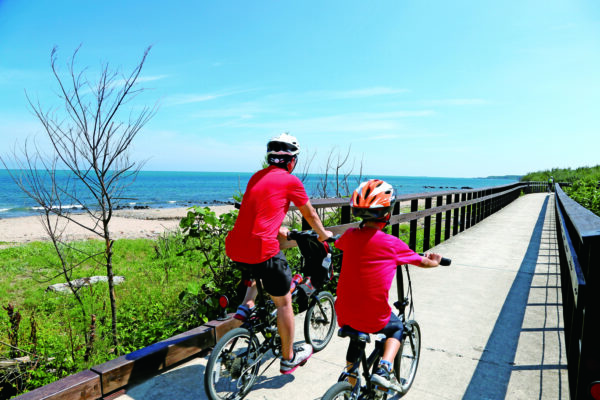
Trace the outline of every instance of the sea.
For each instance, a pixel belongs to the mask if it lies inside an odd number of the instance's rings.
[[[243,192],[252,174],[245,172],[186,172],[164,171],[140,171],[135,180],[122,181],[128,185],[120,195],[119,208],[159,208],[188,207],[199,205],[233,204],[235,196]],[[348,176],[347,187],[352,191],[361,180],[373,178],[382,179],[394,186],[399,194],[406,194],[469,188],[482,188],[508,184],[516,182],[516,177],[465,178],[412,176],[363,176]],[[9,171],[0,169],[0,218],[10,218],[37,215],[40,211],[39,205],[26,194],[15,182],[14,178],[21,176],[20,171]],[[323,184],[326,176],[318,174],[309,174],[301,177],[310,198],[323,197]],[[327,197],[335,197],[335,180],[330,174],[326,191]],[[83,207],[75,201],[68,202],[64,196],[62,204],[66,208],[70,208],[75,212]],[[67,182],[71,175],[66,171],[59,171],[57,178],[59,182]],[[85,191],[80,186],[76,190],[85,197]],[[347,190],[342,187],[339,193],[346,194]]]

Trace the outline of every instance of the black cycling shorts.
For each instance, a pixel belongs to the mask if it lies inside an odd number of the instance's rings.
[[[281,251],[271,258],[261,263],[255,264],[249,264],[237,262],[237,265],[244,271],[251,271],[251,277],[254,279],[260,279],[266,292],[273,296],[280,297],[289,293],[292,279],[291,270],[283,253]]]

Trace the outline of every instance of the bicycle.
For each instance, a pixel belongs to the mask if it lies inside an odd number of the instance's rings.
[[[281,342],[277,327],[277,310],[273,302],[265,292],[260,280],[256,280],[258,291],[256,305],[242,326],[227,332],[214,347],[208,360],[204,377],[205,392],[211,400],[242,399],[249,393],[257,378],[277,359],[281,352]],[[306,309],[304,324],[304,334],[306,342],[312,345],[314,353],[323,350],[330,341],[335,331],[336,319],[333,294],[321,289],[327,281],[333,279],[333,265],[328,265],[326,269],[322,266],[324,259],[329,259],[331,252],[329,245],[318,241],[318,234],[312,231],[291,231],[288,236],[288,240],[296,240],[302,257],[302,270],[306,273],[303,281],[297,285],[292,294],[293,303],[299,304],[299,311]],[[270,352],[275,356],[259,375],[261,363]],[[333,242],[338,237],[333,237],[326,241]]]
[[[398,298],[394,305],[404,326],[400,348],[394,360],[393,367],[393,372],[390,377],[391,383],[389,388],[382,387],[371,382],[371,375],[375,373],[383,354],[385,338],[384,334],[374,334],[376,338],[374,348],[368,357],[365,350],[366,344],[371,342],[371,335],[367,333],[358,331],[346,326],[339,329],[338,336],[348,338],[362,349],[359,360],[348,369],[343,371],[336,383],[326,391],[321,400],[347,399],[356,400],[386,400],[388,396],[397,394],[401,397],[408,392],[415,378],[420,356],[421,342],[421,332],[419,324],[413,319],[414,309],[412,298],[412,286],[408,266],[404,265],[407,278],[407,288],[405,297],[404,281],[401,265],[398,265],[396,274]],[[442,257],[441,265],[450,265],[451,260]],[[364,384],[362,382],[360,371],[361,364],[363,372]],[[352,385],[349,381],[354,379],[356,383]]]

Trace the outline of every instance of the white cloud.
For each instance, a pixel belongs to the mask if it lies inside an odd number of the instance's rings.
[[[137,81],[140,82],[145,82],[161,80],[166,78],[170,76],[168,75],[157,75],[153,76],[142,76],[138,77]]]
[[[430,110],[412,111],[375,112],[371,113],[365,112],[334,115],[310,118],[304,118],[284,119],[264,121],[251,121],[245,120],[229,121],[226,125],[232,127],[246,128],[275,129],[280,129],[284,128],[294,132],[300,131],[309,132],[369,132],[385,130],[387,131],[397,129],[401,127],[403,118],[416,117],[426,117],[435,114]]]
[[[476,105],[482,105],[491,104],[487,100],[476,98],[458,98],[454,99],[427,100],[426,100],[421,103],[428,106],[455,106]]]
[[[222,96],[211,94],[182,94],[178,95],[168,96],[164,101],[164,104],[167,106],[179,105],[186,104],[202,102],[213,100]]]

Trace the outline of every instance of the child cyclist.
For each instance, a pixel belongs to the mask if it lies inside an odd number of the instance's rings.
[[[391,387],[390,376],[394,359],[400,347],[403,327],[401,320],[393,312],[388,302],[389,292],[396,270],[397,265],[410,264],[426,268],[438,266],[442,257],[438,254],[432,253],[421,256],[413,251],[401,240],[382,231],[389,221],[395,202],[395,192],[392,186],[382,180],[372,179],[359,185],[353,193],[351,199],[351,207],[354,216],[362,219],[359,228],[350,228],[336,241],[335,246],[344,252],[335,305],[339,327],[348,326],[360,332],[385,334],[384,354],[379,365],[371,379],[375,384],[387,388]],[[348,370],[358,361],[362,349],[357,347],[351,342],[346,356]]]

